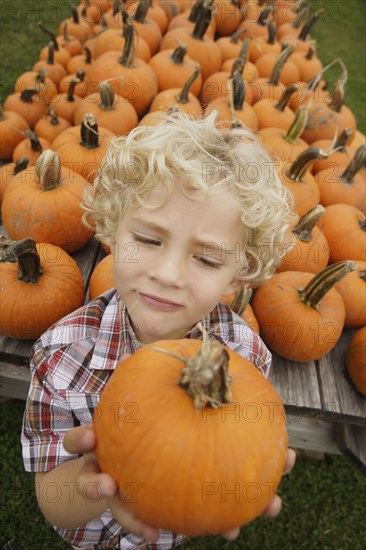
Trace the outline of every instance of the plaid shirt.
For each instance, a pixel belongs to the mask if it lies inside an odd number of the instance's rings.
[[[46,472],[66,461],[77,457],[68,453],[63,446],[63,437],[70,428],[92,422],[93,413],[98,403],[100,395],[113,372],[122,354],[132,354],[140,347],[132,328],[126,308],[114,288],[68,316],[46,331],[35,344],[31,365],[31,383],[25,411],[21,438],[25,470],[35,472]],[[85,549],[114,548],[122,549],[147,548],[162,550],[178,546],[186,537],[161,530],[157,544],[146,543],[141,539],[127,532],[113,518],[107,510],[102,516],[75,530],[54,529],[69,543]],[[243,320],[220,302],[202,323],[211,340],[217,340],[253,362],[267,378],[271,360],[271,355],[257,334],[250,329]],[[190,339],[203,337],[198,329],[189,334]]]

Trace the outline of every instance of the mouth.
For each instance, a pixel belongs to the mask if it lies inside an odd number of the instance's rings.
[[[175,310],[179,309],[183,307],[183,305],[161,297],[139,292],[140,297],[144,303],[153,307],[157,309],[168,311]]]

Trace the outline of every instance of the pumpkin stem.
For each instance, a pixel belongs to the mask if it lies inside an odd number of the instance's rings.
[[[304,41],[306,40],[312,28],[319,17],[325,10],[324,9],[320,9],[314,13],[305,23],[302,28],[298,36],[298,39]]]
[[[361,169],[365,167],[366,159],[366,144],[363,144],[358,147],[354,156],[354,157],[348,165],[347,167],[340,177],[343,182],[348,185],[352,184],[352,182],[355,176]]]
[[[29,138],[31,145],[31,150],[35,152],[38,152],[42,151],[42,147],[38,137],[35,132],[31,130],[27,130],[25,133],[26,137]]]
[[[201,8],[198,14],[192,34],[192,38],[199,40],[203,40],[203,37],[211,21],[214,8],[213,3],[206,0],[203,3]]]
[[[48,74],[46,70],[42,67],[38,70],[36,77],[35,75],[35,81],[39,86],[45,82],[45,78],[46,78]]]
[[[52,42],[53,42],[55,51],[59,51],[59,45],[56,39],[56,38],[55,34],[50,31],[43,23],[44,22],[39,21],[37,24],[40,29],[51,38]]]
[[[359,276],[362,280],[366,282],[366,269],[362,270],[359,271]]]
[[[323,74],[321,70],[320,72],[313,76],[308,82],[306,86],[306,89],[310,91],[315,91],[317,87],[318,87],[321,80]]]
[[[259,15],[257,20],[257,24],[261,26],[265,26],[268,18],[272,10],[272,8],[271,6],[267,6],[267,7],[263,9]]]
[[[245,86],[243,78],[241,72],[238,71],[234,73],[232,78],[233,88],[233,105],[234,111],[239,111],[243,110],[244,101],[245,97]]]
[[[317,45],[315,41],[313,41],[310,45],[308,50],[305,56],[305,59],[310,60],[312,59],[314,55],[317,51]]]
[[[245,65],[247,61],[248,48],[249,46],[250,40],[251,39],[247,38],[243,41],[238,57],[234,60],[231,71],[231,77],[233,77],[236,72],[238,72],[242,73],[244,69]]]
[[[53,42],[49,42],[48,47],[47,65],[54,65],[54,46]]]
[[[193,400],[195,408],[201,408],[208,406],[216,409],[225,403],[232,402],[231,382],[232,380],[228,373],[229,357],[227,350],[218,342],[207,341],[203,343],[197,354],[189,358],[181,372],[181,377],[179,381],[179,386],[185,389]]]
[[[187,46],[184,44],[179,44],[171,54],[169,54],[169,57],[174,64],[179,65],[183,64],[184,58],[186,54],[187,50]]]
[[[203,5],[203,0],[196,0],[196,1],[192,6],[189,14],[188,19],[190,22],[195,23],[197,20],[197,16],[198,18],[201,9]]]
[[[29,162],[29,158],[27,156],[23,156],[15,162],[14,168],[13,171],[13,175],[15,175],[26,169]]]
[[[354,261],[346,260],[328,266],[311,279],[304,289],[297,291],[299,292],[300,300],[306,305],[310,307],[316,308],[317,305],[324,296],[334,285],[337,282],[349,273],[353,271],[357,268],[357,264]]]
[[[51,149],[47,149],[40,155],[36,162],[35,169],[36,177],[38,182],[39,188],[43,191],[48,191],[57,188],[61,182],[61,161],[60,157],[58,153],[52,151]]]
[[[291,84],[286,87],[281,96],[278,102],[275,106],[275,107],[278,111],[283,112],[288,104],[289,100],[290,100],[291,96],[294,92],[299,90],[299,88],[298,84]]]
[[[280,78],[280,74],[286,61],[295,48],[294,44],[287,46],[278,56],[271,73],[268,83],[271,85],[278,86]]]
[[[124,35],[125,41],[124,47],[122,55],[119,60],[121,64],[128,68],[134,68],[135,49],[134,40],[135,33],[135,29],[132,23],[132,20],[129,16],[125,21],[123,35]]]
[[[134,16],[134,20],[141,23],[144,23],[145,21],[148,10],[150,7],[150,0],[140,0],[139,4],[138,5]]]
[[[71,9],[71,14],[72,22],[78,24],[79,24],[79,15],[76,6],[72,6]]]
[[[108,81],[103,81],[98,85],[98,89],[100,96],[101,100],[99,104],[100,108],[106,111],[114,110],[115,104],[115,96],[114,91],[112,87]]]
[[[299,154],[295,161],[291,165],[289,169],[286,174],[288,178],[299,183],[302,179],[309,165],[316,159],[321,159],[328,158],[329,154],[333,152],[333,148],[327,151],[322,150],[320,147],[310,147]]]
[[[230,42],[236,45],[240,38],[243,33],[248,32],[247,29],[241,28],[243,29],[239,29],[231,35]]]
[[[272,21],[268,21],[267,25],[268,35],[267,43],[271,45],[273,45],[275,42],[276,36],[275,29],[274,25]]]
[[[229,308],[240,316],[244,313],[245,309],[249,302],[253,292],[251,288],[243,286],[236,292],[233,300]]]
[[[49,107],[48,112],[49,117],[50,117],[49,121],[51,125],[56,126],[60,124],[57,114],[54,108],[53,107]]]
[[[99,147],[99,142],[98,125],[95,118],[93,114],[89,113],[85,113],[81,126],[80,134],[81,138],[80,144],[89,149],[93,149]]]
[[[30,238],[26,238],[16,241],[10,240],[3,236],[0,236],[0,262],[5,262],[18,263],[18,279],[27,283],[35,284],[43,273],[40,262],[40,258],[37,251],[35,241]]]
[[[85,52],[85,63],[87,64],[91,64],[92,62],[92,53],[89,47],[85,46],[83,46],[83,48]]]
[[[76,75],[76,79],[77,77],[81,83],[82,82],[85,80],[85,71],[83,69],[79,68],[78,68],[75,74]]]
[[[189,101],[189,91],[193,83],[197,78],[200,73],[201,68],[200,64],[196,64],[196,67],[194,71],[184,85],[182,89],[175,97],[178,103],[182,103],[182,104],[190,102]]]
[[[307,5],[306,7],[306,0],[302,1],[304,2],[298,2],[298,3],[295,10],[297,15],[291,26],[296,29],[299,29],[302,24],[308,15],[309,9]]]
[[[296,114],[295,118],[289,129],[284,137],[285,141],[290,144],[296,144],[299,137],[302,133],[306,125],[308,118],[309,113],[307,107],[300,107]]]
[[[352,133],[352,129],[350,128],[345,128],[334,142],[334,149],[340,150],[340,151],[344,152],[350,137]]]
[[[312,232],[316,224],[325,211],[325,208],[319,204],[310,210],[300,218],[298,222],[292,231],[293,234],[300,240],[304,242],[310,242],[312,238]]]
[[[39,90],[38,90],[34,88],[27,88],[29,89],[25,89],[21,92],[20,97],[21,102],[28,103],[33,103],[33,96],[39,93]]]
[[[73,102],[75,101],[74,94],[76,85],[81,81],[77,78],[73,78],[72,80],[71,78],[69,85],[66,97],[66,101],[69,102]]]

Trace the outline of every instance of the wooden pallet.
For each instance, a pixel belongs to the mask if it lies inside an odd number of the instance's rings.
[[[286,360],[274,354],[270,380],[284,402],[288,420],[288,429],[290,445],[297,448],[329,453],[342,453],[349,458],[359,467],[366,470],[366,398],[356,391],[346,372],[345,365],[345,354],[348,343],[354,331],[346,330],[337,344],[329,354],[318,361],[299,363]],[[32,351],[33,341],[19,340],[0,335],[0,398],[9,398],[26,399],[29,385],[29,362]],[[90,276],[95,266],[105,254],[96,240],[92,239],[87,246],[72,255],[80,267],[87,289]]]

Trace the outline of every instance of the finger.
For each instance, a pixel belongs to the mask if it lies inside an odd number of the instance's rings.
[[[295,464],[296,460],[296,452],[292,449],[288,449],[287,452],[286,459],[284,467],[284,470],[282,475],[285,475],[290,472],[293,468]]]
[[[84,426],[80,426],[72,429],[67,432],[63,440],[63,445],[66,451],[73,454],[83,454],[91,450],[95,447],[96,441],[95,433],[93,429],[91,424],[89,424]]]
[[[131,355],[132,354],[122,354],[122,355],[119,360],[121,362],[123,362],[127,360]]]
[[[78,481],[81,487],[88,486],[90,487],[94,485],[97,494],[96,497],[98,499],[106,497],[111,497],[117,493],[117,484],[109,474],[101,472],[94,453],[91,452],[84,455],[84,461],[78,476]]]
[[[282,504],[281,498],[277,495],[275,495],[273,500],[266,508],[262,514],[263,516],[268,517],[270,518],[275,517],[279,514],[281,510]]]
[[[151,541],[156,542],[158,538],[158,529],[143,522],[137,518],[135,516],[127,507],[120,503],[120,501],[115,497],[107,499],[107,502],[115,520],[129,532],[135,535]]]
[[[233,540],[237,538],[240,532],[240,530],[239,528],[235,528],[231,530],[223,533],[221,533],[221,536],[228,540]]]

